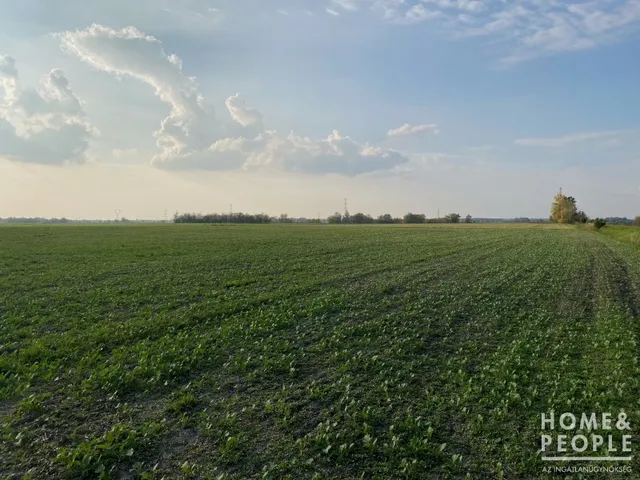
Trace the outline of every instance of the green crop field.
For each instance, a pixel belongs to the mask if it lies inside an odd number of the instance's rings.
[[[548,478],[539,452],[542,412],[626,412],[634,435],[640,418],[640,373],[638,364],[640,327],[640,247],[607,235],[573,227],[482,225],[460,226],[305,226],[125,225],[119,226],[0,226],[0,478],[173,479],[331,479]],[[635,455],[629,464],[640,476],[640,463]],[[602,472],[584,478],[612,478]]]

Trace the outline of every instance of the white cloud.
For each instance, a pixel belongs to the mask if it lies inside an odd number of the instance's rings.
[[[435,7],[431,8],[427,8],[424,4],[420,3],[411,5],[404,0],[377,0],[373,2],[372,9],[385,20],[397,24],[404,24],[406,25],[418,23],[436,18],[441,16],[441,12]]]
[[[387,136],[392,137],[396,137],[413,135],[417,134],[430,132],[434,134],[439,134],[440,132],[438,126],[434,124],[411,125],[407,123],[397,128],[392,129],[387,132]]]
[[[160,163],[178,158],[186,158],[203,153],[219,134],[219,126],[216,121],[213,108],[207,103],[199,91],[195,78],[187,76],[182,72],[182,63],[179,57],[165,53],[161,42],[155,38],[144,34],[132,27],[116,30],[100,25],[95,24],[87,29],[73,32],[66,32],[59,34],[63,48],[94,67],[119,77],[130,76],[146,83],[153,87],[157,96],[171,107],[171,112],[161,123],[160,127],[154,134],[162,151],[152,159],[152,163]]]
[[[18,96],[18,72],[15,66],[15,59],[9,56],[3,55],[0,58],[0,86],[4,92],[4,104],[9,104],[17,100]]]
[[[373,171],[387,170],[408,162],[408,158],[398,152],[368,145],[361,145],[352,139],[335,130],[325,139],[312,139],[295,135],[294,133],[284,136],[274,131],[267,131],[253,139],[229,138],[220,140],[211,146],[211,151],[224,156],[228,159],[235,157],[237,164],[242,164],[245,170],[254,170],[271,169],[314,174],[339,173],[351,176]]]
[[[356,0],[331,0],[333,4],[337,5],[342,8],[349,11],[357,11],[359,8],[356,2]]]
[[[532,147],[541,147],[556,148],[565,146],[571,144],[608,137],[616,136],[625,132],[621,131],[601,131],[597,132],[585,132],[579,133],[556,137],[538,138],[526,138],[514,140],[514,143],[518,145]]]
[[[14,58],[0,54],[0,90],[3,94],[0,106],[0,155],[18,161],[33,163],[62,164],[67,162],[82,163],[87,160],[85,155],[90,137],[98,135],[97,130],[90,124],[83,110],[82,104],[72,90],[69,82],[61,70],[55,69],[41,79],[40,89],[21,88]]]
[[[249,107],[245,99],[240,96],[240,94],[229,97],[225,102],[225,104],[233,121],[239,124],[243,127],[252,127],[258,129],[258,134],[264,130],[263,125],[263,119],[261,113],[254,109]]]
[[[182,61],[176,56],[166,54],[159,39],[144,34],[132,27],[116,30],[100,25],[93,25],[85,30],[61,33],[59,37],[64,49],[96,68],[119,77],[130,76],[148,84],[154,88],[158,97],[170,106],[171,112],[155,133],[161,152],[152,158],[151,163],[158,167],[170,169],[202,169],[215,170],[241,168],[245,169],[270,168],[309,173],[337,173],[351,175],[388,168],[407,161],[400,153],[360,144],[336,131],[325,139],[313,140],[292,134],[286,136],[265,129],[261,113],[250,107],[239,94],[230,97],[225,101],[232,123],[225,124],[216,118],[213,108],[209,106],[197,86],[196,79],[185,75],[182,70]]]
[[[323,174],[336,173],[348,176],[352,176],[370,172],[392,169],[409,161],[407,157],[396,151],[373,146],[366,144],[362,145],[335,129],[327,138],[315,139],[299,136],[292,132],[285,136],[275,131],[265,131],[253,138],[243,137],[228,137],[219,139],[209,147],[207,154],[165,163],[161,166],[168,169],[231,170],[241,168],[246,171],[266,170],[284,171],[311,174]]]
[[[564,2],[557,0],[523,0],[515,3],[502,0],[365,0],[385,21],[400,24],[410,24],[438,19],[438,25],[444,34],[455,38],[486,37],[503,45],[498,51],[502,58],[502,63],[507,65],[541,56],[588,49],[617,41],[640,30],[640,0],[595,0]]]
[[[414,6],[407,10],[403,17],[398,18],[398,23],[416,23],[428,20],[437,18],[441,16],[441,12],[434,10],[429,9],[423,5],[419,4]]]
[[[339,16],[340,14],[336,11],[332,9],[328,8],[327,7],[326,12],[329,14],[333,16]]]

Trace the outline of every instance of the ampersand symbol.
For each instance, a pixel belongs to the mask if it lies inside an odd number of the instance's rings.
[[[627,414],[623,412],[620,412],[618,416],[618,421],[616,422],[616,426],[618,430],[630,430],[630,422],[627,422]]]

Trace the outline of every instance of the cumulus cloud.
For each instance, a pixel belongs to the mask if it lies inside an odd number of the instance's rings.
[[[160,163],[178,158],[186,158],[203,154],[219,133],[213,109],[205,100],[199,91],[195,78],[185,75],[182,70],[182,61],[178,56],[165,54],[161,42],[155,38],[144,34],[132,27],[116,30],[100,25],[95,24],[85,30],[69,31],[59,34],[63,48],[97,69],[110,73],[118,77],[129,76],[146,83],[155,89],[156,95],[171,107],[170,114],[161,122],[161,126],[154,134],[162,151],[152,159],[152,163]]]
[[[252,126],[262,126],[262,115],[256,110],[248,106],[246,100],[239,95],[241,94],[237,94],[228,98],[225,103],[233,120],[245,127]]]
[[[478,37],[490,38],[494,46],[501,42],[503,46],[501,54],[503,64],[512,64],[541,56],[588,49],[619,40],[638,31],[640,27],[640,2],[636,0],[596,0],[564,2],[557,0],[525,0],[514,2],[499,0],[361,0],[385,20],[397,24],[410,24],[429,21],[435,19],[445,35],[457,38]]]
[[[231,122],[227,124],[216,118],[214,110],[199,91],[196,79],[183,74],[181,58],[166,53],[160,41],[131,27],[116,30],[95,24],[87,29],[59,34],[63,49],[98,69],[118,77],[128,76],[141,81],[154,88],[157,96],[170,107],[170,114],[162,122],[155,134],[161,152],[152,158],[151,163],[158,167],[170,169],[203,169],[214,170],[240,168],[249,169],[273,168],[306,173],[335,173],[353,175],[392,167],[406,161],[406,157],[396,152],[360,144],[335,130],[326,138],[314,140],[291,133],[285,136],[273,131],[266,131],[261,113],[249,106],[244,98],[238,94],[229,97],[225,102]]]
[[[259,112],[248,106],[244,98],[237,94],[227,99],[226,104],[232,119],[244,129],[247,134],[243,136],[220,138],[208,148],[208,155],[193,159],[194,162],[166,165],[170,168],[186,168],[219,169],[241,168],[245,170],[280,170],[312,174],[321,174],[336,173],[352,176],[374,171],[388,170],[407,162],[408,158],[398,152],[366,144],[362,145],[335,129],[327,138],[314,139],[300,136],[292,132],[287,135],[283,135],[274,130],[261,131],[254,138],[249,134],[263,127],[263,117]]]
[[[434,134],[439,134],[439,129],[437,125],[433,124],[411,125],[407,123],[397,128],[392,129],[387,132],[387,136],[392,137],[396,137],[407,136],[424,133],[430,132]]]
[[[66,162],[83,163],[86,159],[85,153],[88,147],[89,139],[99,133],[89,122],[80,101],[71,88],[70,83],[61,70],[55,69],[41,79],[39,90],[21,87],[15,59],[5,55],[0,55],[0,114],[0,156],[23,162],[50,164],[61,164]]]
[[[327,138],[313,139],[296,135],[292,132],[287,137],[274,131],[267,131],[253,139],[222,139],[211,146],[211,151],[228,159],[234,158],[237,164],[242,165],[245,170],[274,169],[315,174],[338,173],[349,175],[356,175],[368,172],[390,169],[409,160],[398,152],[368,145],[362,145],[335,129]]]
[[[18,96],[18,72],[15,65],[15,59],[6,55],[0,55],[0,85],[4,93],[4,103],[9,104],[15,101]]]

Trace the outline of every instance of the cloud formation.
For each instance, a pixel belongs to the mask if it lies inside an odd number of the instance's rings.
[[[15,58],[0,54],[0,150],[0,157],[5,157],[17,161],[46,164],[83,163],[86,159],[85,153],[91,137],[98,135],[98,131],[89,123],[80,101],[74,93],[68,80],[60,69],[55,69],[41,79],[39,90],[21,87]]]
[[[395,151],[367,145],[361,145],[335,129],[327,138],[313,139],[296,135],[293,132],[286,136],[274,131],[267,131],[253,139],[239,138],[222,139],[211,146],[210,151],[230,161],[233,157],[244,170],[274,169],[304,173],[318,174],[337,173],[352,176],[374,171],[391,169],[401,164],[408,162],[408,158]]]
[[[434,20],[446,35],[457,38],[480,37],[491,39],[493,45],[502,44],[503,64],[512,64],[541,56],[590,49],[605,44],[615,42],[640,30],[640,2],[636,0],[585,0],[566,2],[555,0],[524,0],[516,2],[507,2],[503,0],[368,0],[352,0],[345,3],[350,7],[341,6],[345,13],[352,12],[366,5],[375,13],[385,20],[397,24],[412,24]],[[331,6],[339,6],[344,2],[332,0]]]
[[[128,76],[141,81],[154,88],[157,96],[170,107],[170,112],[154,135],[161,152],[150,160],[154,166],[170,169],[202,169],[215,170],[241,168],[248,169],[271,168],[308,173],[336,173],[352,175],[393,167],[408,160],[397,152],[359,144],[335,130],[325,139],[313,140],[292,134],[285,136],[273,131],[266,131],[261,113],[248,106],[244,98],[237,94],[228,98],[225,103],[232,122],[228,125],[216,118],[215,112],[200,92],[195,78],[183,74],[181,58],[166,53],[160,41],[131,27],[116,30],[95,24],[87,29],[59,34],[63,49],[96,68],[119,77]]]
[[[225,102],[226,107],[233,122],[227,126],[225,133],[231,137],[255,137],[264,131],[263,117],[261,113],[254,109],[249,107],[245,99],[239,93],[228,98]]]
[[[219,132],[213,109],[205,100],[199,91],[195,78],[184,75],[180,58],[165,53],[161,42],[154,37],[143,34],[132,26],[117,30],[95,24],[87,29],[73,32],[66,32],[59,34],[63,49],[98,69],[112,74],[118,77],[129,76],[148,84],[155,89],[155,94],[164,102],[170,106],[170,114],[161,122],[161,126],[154,134],[158,146],[163,151],[152,159],[152,163],[161,163],[182,158],[186,159],[202,154],[216,138]]]
[[[396,137],[407,136],[424,133],[430,132],[434,134],[439,134],[440,132],[438,126],[434,124],[411,125],[407,123],[397,128],[392,129],[387,132],[387,136],[392,137]]]
[[[518,145],[530,147],[538,147],[557,148],[566,146],[566,145],[604,138],[615,137],[625,132],[622,131],[600,131],[596,132],[585,132],[561,136],[559,137],[535,138],[526,138],[514,140],[514,143]]]
[[[357,2],[357,0],[331,0],[332,3],[346,10],[351,11],[357,11],[359,8]]]

